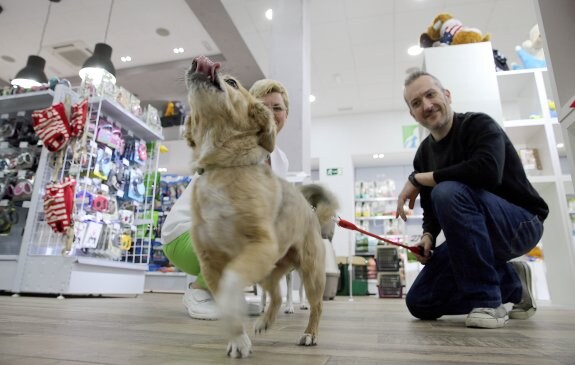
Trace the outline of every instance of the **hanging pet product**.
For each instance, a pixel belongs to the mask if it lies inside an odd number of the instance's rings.
[[[65,107],[63,103],[58,103],[45,109],[34,111],[32,114],[34,130],[48,150],[52,152],[61,151],[68,142],[71,135],[70,126],[65,111]]]
[[[76,183],[75,179],[66,176],[61,183],[52,183],[47,185],[45,189],[44,204],[44,209],[47,224],[51,227],[54,232],[61,233],[67,233],[68,228],[71,226],[71,215],[73,210],[74,200],[74,188]]]

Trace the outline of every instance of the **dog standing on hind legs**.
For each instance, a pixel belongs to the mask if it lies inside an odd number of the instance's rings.
[[[227,353],[230,357],[247,357],[251,352],[251,341],[243,327],[246,305],[243,288],[257,282],[269,294],[270,302],[264,313],[255,323],[255,333],[262,333],[274,323],[281,304],[279,281],[289,269],[296,268],[301,273],[310,306],[308,325],[298,341],[300,345],[308,346],[317,344],[318,326],[322,311],[322,301],[325,284],[325,250],[321,236],[322,227],[331,223],[338,207],[336,200],[332,194],[318,185],[305,185],[299,189],[275,175],[265,161],[275,146],[276,127],[270,110],[256,99],[231,76],[221,76],[218,71],[219,65],[204,57],[196,57],[186,76],[191,113],[187,121],[186,139],[192,148],[192,169],[197,173],[192,189],[192,237],[205,280],[221,309],[222,319],[227,327],[228,342]]]

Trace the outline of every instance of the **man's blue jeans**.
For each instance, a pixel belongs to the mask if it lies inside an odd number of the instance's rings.
[[[420,319],[435,319],[445,315],[468,314],[473,308],[486,307],[494,308],[505,302],[517,303],[521,300],[522,290],[521,283],[516,273],[508,261],[526,253],[538,243],[543,233],[543,224],[537,216],[487,191],[473,188],[459,182],[447,181],[440,183],[433,188],[431,196],[434,210],[446,238],[445,242],[436,247],[432,257],[420,272],[406,296],[406,303],[411,314]]]

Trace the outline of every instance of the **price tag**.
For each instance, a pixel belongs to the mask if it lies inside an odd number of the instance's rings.
[[[8,149],[9,147],[9,142],[0,142],[0,149]]]
[[[31,205],[31,201],[23,201],[22,203],[22,207],[25,208],[30,208]]]
[[[7,113],[2,114],[0,115],[0,119],[9,119],[9,114]]]
[[[28,144],[29,145],[27,141],[21,141],[19,144],[19,148],[24,149],[28,148]]]
[[[5,207],[9,205],[9,200],[0,200],[0,206]]]
[[[27,170],[18,170],[18,171],[17,175],[18,179],[24,179],[26,178]]]
[[[124,192],[123,190],[119,190],[116,192],[116,196],[120,198],[123,198],[124,196]]]
[[[124,157],[123,162],[124,165],[129,167],[130,166],[129,161],[129,160],[125,158]]]
[[[25,117],[26,113],[25,111],[19,111],[18,113],[17,111],[17,116],[20,117]]]

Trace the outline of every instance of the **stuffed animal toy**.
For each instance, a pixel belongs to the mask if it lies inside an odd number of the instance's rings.
[[[512,69],[514,70],[534,68],[546,68],[546,61],[537,58],[529,53],[520,46],[516,46],[515,50],[523,66],[519,65],[515,63],[512,63]]]
[[[424,48],[432,46],[440,46],[464,44],[488,41],[491,39],[489,34],[483,35],[480,29],[465,27],[460,20],[454,18],[451,14],[445,13],[441,13],[436,16],[431,26],[428,27],[427,32],[422,34],[420,38],[420,46]]]
[[[522,48],[537,59],[544,60],[545,58],[543,48],[543,40],[540,33],[538,24],[535,24],[531,29],[529,33],[529,39],[524,41],[522,44]]]

